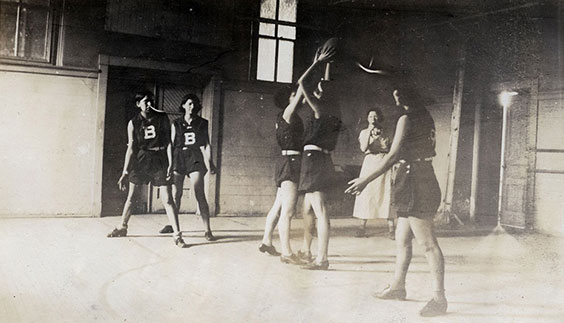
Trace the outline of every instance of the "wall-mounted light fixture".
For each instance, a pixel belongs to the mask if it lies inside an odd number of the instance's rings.
[[[504,178],[504,170],[506,166],[506,162],[505,158],[506,152],[506,145],[508,125],[509,111],[509,107],[511,103],[514,96],[518,95],[518,93],[514,91],[510,91],[504,90],[499,95],[499,102],[502,106],[503,110],[501,148],[501,156],[500,179],[499,187],[498,204],[498,228],[500,228],[501,222],[501,218],[503,198],[503,190],[505,181]]]

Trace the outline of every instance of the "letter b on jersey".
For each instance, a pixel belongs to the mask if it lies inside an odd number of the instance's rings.
[[[196,140],[195,135],[195,133],[191,132],[186,132],[185,134],[184,132],[185,140],[185,145],[191,145],[195,144]]]
[[[145,128],[144,129],[144,139],[152,139],[156,137],[156,133],[155,128],[153,125],[150,125]]]

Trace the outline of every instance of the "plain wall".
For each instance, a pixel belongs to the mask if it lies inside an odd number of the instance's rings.
[[[253,215],[265,214],[271,207],[276,191],[273,175],[278,148],[275,139],[275,121],[278,110],[273,103],[272,94],[227,89],[223,92],[222,105],[222,114],[220,124],[223,124],[220,135],[221,149],[220,154],[219,213],[224,214]]]
[[[97,86],[97,79],[10,72],[0,72],[0,100],[2,104],[2,117],[0,121],[0,146],[1,156],[0,215],[40,214],[45,215],[71,214],[76,215],[90,215],[92,211],[92,200],[94,157],[95,114]]]

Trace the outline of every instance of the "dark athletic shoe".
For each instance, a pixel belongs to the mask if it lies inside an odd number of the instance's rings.
[[[313,258],[311,252],[307,252],[307,253],[303,251],[299,250],[297,254],[297,257],[305,263],[309,263],[313,261]]]
[[[178,237],[175,241],[176,246],[178,246],[180,248],[188,248],[189,246],[189,245],[185,243],[181,237]]]
[[[159,232],[159,233],[164,234],[168,234],[173,233],[173,229],[171,225],[165,225]]]
[[[127,234],[127,230],[126,228],[122,228],[120,229],[114,228],[114,230],[106,236],[110,238],[113,237],[125,237]]]
[[[420,310],[419,314],[424,317],[431,317],[440,315],[445,314],[448,306],[448,304],[446,301],[442,303],[437,302],[433,299],[432,299]]]
[[[215,241],[216,239],[213,235],[211,231],[207,232],[205,232],[205,236],[204,234],[206,240],[209,241]]]
[[[328,260],[324,260],[321,264],[314,263],[316,262],[311,262],[300,267],[303,269],[308,270],[328,270],[329,264]]]
[[[289,255],[291,256],[283,256],[285,255],[280,256],[280,258],[281,262],[285,264],[302,265],[307,264],[294,254]]]
[[[265,253],[265,252],[272,256],[280,256],[281,254],[276,250],[274,246],[268,246],[263,243],[260,243],[258,248],[261,253]]]
[[[406,290],[404,289],[398,289],[394,290],[390,289],[389,285],[381,291],[373,294],[374,297],[381,299],[392,300],[392,299],[399,300],[405,300],[406,298]]]

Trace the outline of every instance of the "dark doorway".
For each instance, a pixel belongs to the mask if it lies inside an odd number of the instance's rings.
[[[497,93],[487,91],[485,96],[481,117],[480,137],[479,166],[478,182],[479,184],[477,195],[476,212],[478,216],[477,220],[490,223],[497,220],[499,195],[501,152],[501,146],[503,109],[498,102]]]
[[[188,73],[161,71],[146,69],[110,66],[109,70],[107,88],[104,133],[102,188],[102,216],[120,215],[128,192],[123,192],[118,189],[117,182],[122,173],[127,141],[127,124],[139,111],[134,102],[134,96],[138,91],[149,90],[155,94],[156,108],[167,111],[170,121],[181,116],[178,113],[181,98],[188,93],[194,93],[201,97],[204,80],[202,76]],[[157,189],[150,186],[141,190],[139,203],[135,203],[133,213],[142,213],[165,212],[158,200],[160,193]],[[190,213],[196,211],[196,206],[186,180],[181,213]]]
[[[157,86],[157,94],[158,108],[172,113],[168,115],[171,122],[175,119],[183,117],[181,114],[176,114],[179,110],[180,103],[182,99],[186,94],[191,93],[195,94],[202,99],[202,90],[188,84],[166,83],[159,83]],[[183,193],[180,205],[180,213],[196,213],[197,209],[197,203],[194,195],[190,187],[190,181],[187,177],[184,182]],[[154,191],[149,202],[150,210],[148,211],[159,213],[164,212],[164,208],[160,202],[160,192],[158,188],[155,188]]]
[[[148,82],[134,79],[128,76],[127,72],[119,68],[110,68],[108,78],[106,104],[106,110],[104,130],[103,168],[102,185],[102,216],[117,215],[121,214],[123,206],[127,193],[119,190],[117,182],[122,172],[125,153],[127,146],[127,126],[128,122],[139,110],[135,107],[134,96],[136,92],[144,90],[153,90],[152,85]],[[134,213],[142,213],[146,211],[146,205],[143,203],[137,203],[134,209]]]

